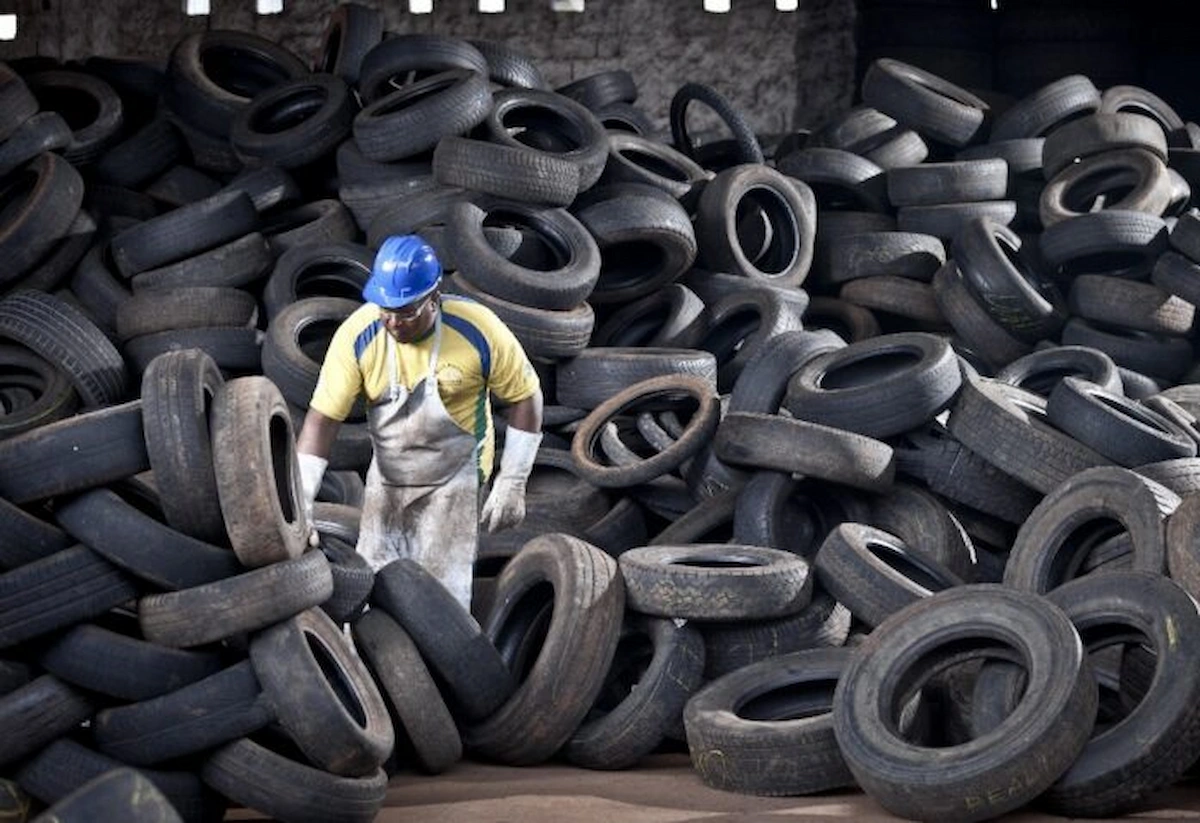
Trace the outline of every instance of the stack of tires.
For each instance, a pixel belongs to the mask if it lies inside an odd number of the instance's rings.
[[[1064,76],[999,110],[923,68],[883,57],[872,64],[853,111],[765,147],[735,103],[704,83],[682,83],[659,132],[626,71],[606,70],[551,90],[532,60],[499,44],[437,35],[386,35],[378,11],[339,5],[311,62],[249,33],[206,31],[181,39],[163,65],[104,58],[0,67],[0,289],[0,740],[0,772],[45,804],[108,803],[122,811],[146,777],[185,819],[218,819],[230,800],[286,821],[370,821],[395,770],[444,771],[466,755],[519,766],[560,758],[587,768],[631,768],[655,750],[686,747],[703,781],[729,791],[796,795],[857,784],[895,813],[930,820],[983,820],[1035,801],[1072,815],[1118,814],[1178,778],[1197,756],[1195,506],[1199,401],[1193,344],[1200,219],[1190,208],[1198,131],[1147,90]],[[294,438],[334,328],[358,305],[375,249],[388,234],[421,232],[446,263],[446,289],[490,306],[521,340],[543,380],[546,436],[528,485],[527,519],[515,530],[482,538],[470,613],[418,566],[400,560],[374,574],[353,551],[370,446],[360,405],[340,429],[313,519],[321,546],[307,548],[308,519],[297,503]],[[696,114],[718,120],[720,139],[700,140]]]

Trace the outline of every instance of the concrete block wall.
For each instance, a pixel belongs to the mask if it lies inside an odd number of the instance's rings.
[[[480,14],[474,0],[435,0],[432,15],[410,15],[406,0],[361,0],[383,10],[389,31],[426,32],[503,41],[533,57],[553,87],[606,69],[623,68],[631,72],[639,88],[639,104],[659,127],[666,127],[671,97],[685,81],[709,84],[735,103],[760,134],[777,134],[817,125],[850,106],[855,93],[855,38],[856,3],[851,0],[802,0],[798,12],[777,12],[773,0],[733,0],[730,14],[705,13],[701,0],[587,0],[583,13],[552,12],[548,0],[509,0],[506,13]],[[66,60],[96,55],[121,55],[165,60],[174,42],[204,28],[250,30],[287,47],[311,62],[319,51],[332,0],[285,0],[282,15],[256,15],[253,0],[211,0],[211,15],[191,18],[182,13],[183,0],[17,0],[20,30],[17,41],[0,43],[0,60],[40,54]],[[704,126],[704,107],[698,107],[698,125]]]

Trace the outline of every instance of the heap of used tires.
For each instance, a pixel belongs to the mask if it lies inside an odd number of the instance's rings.
[[[499,44],[428,35],[386,35],[377,11],[341,4],[312,63],[249,33],[208,31],[181,39],[164,64],[96,57],[62,66],[31,59],[0,67],[0,409],[0,772],[66,821],[173,811],[185,820],[218,820],[231,800],[285,821],[371,821],[396,768],[438,773],[467,755],[519,766],[559,757],[586,768],[626,769],[659,748],[685,745],[703,782],[742,793],[802,794],[858,784],[892,812],[924,820],[983,820],[1035,801],[1070,815],[1124,812],[1181,776],[1200,753],[1197,510],[1200,393],[1191,342],[1200,283],[1200,214],[1189,209],[1200,134],[1147,90],[1068,76],[1023,99],[993,104],[905,63],[879,59],[864,78],[861,104],[813,131],[760,141],[732,102],[704,84],[683,84],[670,105],[670,137],[655,132],[627,72],[602,72],[551,91],[530,59]],[[546,433],[520,528],[483,538],[470,616],[420,567],[399,560],[374,575],[353,551],[369,446],[360,408],[341,429],[315,513],[320,549],[307,549],[307,517],[298,505],[293,438],[333,329],[354,307],[381,238],[416,230],[431,240],[451,273],[447,288],[492,306],[525,345],[543,376]],[[719,117],[725,140],[696,140],[695,110]]]

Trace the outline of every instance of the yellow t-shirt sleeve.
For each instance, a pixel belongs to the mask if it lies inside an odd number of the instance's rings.
[[[489,330],[493,345],[492,365],[488,383],[489,390],[506,403],[511,404],[519,402],[531,396],[540,389],[540,381],[537,374],[522,347],[512,331],[496,317],[493,327]]]
[[[342,421],[346,419],[363,386],[363,380],[355,350],[355,342],[359,329],[353,324],[347,322],[342,324],[335,333],[326,354],[310,404],[310,408],[331,419]]]

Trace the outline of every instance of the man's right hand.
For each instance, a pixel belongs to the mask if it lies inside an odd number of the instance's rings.
[[[313,507],[323,476],[328,464],[328,459],[303,452],[297,452],[298,461],[301,478],[302,494],[302,501],[305,517],[310,529],[309,534],[309,544],[314,547],[319,546],[319,536],[313,524]]]

